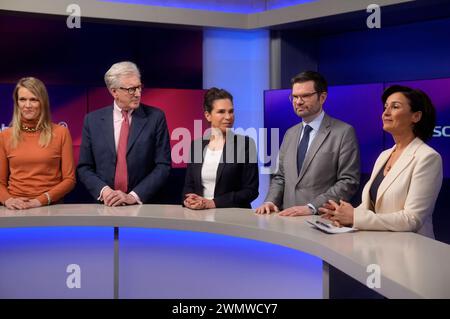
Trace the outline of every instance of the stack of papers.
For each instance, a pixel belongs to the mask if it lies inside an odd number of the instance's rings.
[[[346,227],[337,227],[333,225],[331,221],[323,218],[315,216],[311,219],[306,220],[307,223],[319,229],[324,232],[331,234],[346,233],[356,231],[358,230],[356,228]]]

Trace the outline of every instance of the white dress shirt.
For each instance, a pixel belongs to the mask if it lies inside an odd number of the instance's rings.
[[[306,125],[310,126],[312,129],[310,132],[309,142],[308,145],[308,150],[310,146],[315,137],[316,136],[321,124],[325,114],[323,110],[322,110],[320,114],[314,119],[310,122],[308,123],[304,121],[303,122],[303,127]],[[302,140],[304,130],[302,128],[302,131],[299,138],[298,144],[300,144],[301,138]]]
[[[120,135],[121,128],[123,120],[122,111],[115,101],[114,102],[113,116],[114,130],[114,137],[116,150],[117,152]],[[133,111],[133,110],[129,110],[128,113],[129,124],[131,128],[132,115]]]

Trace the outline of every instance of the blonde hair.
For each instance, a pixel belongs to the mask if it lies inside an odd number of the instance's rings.
[[[36,128],[40,130],[39,146],[43,147],[47,147],[51,141],[52,135],[52,127],[48,94],[44,83],[38,79],[33,77],[24,77],[19,80],[13,92],[14,110],[11,125],[12,130],[11,143],[13,148],[17,146],[21,139],[21,114],[18,103],[18,92],[20,88],[26,88],[33,94],[36,96],[40,103],[40,116]]]

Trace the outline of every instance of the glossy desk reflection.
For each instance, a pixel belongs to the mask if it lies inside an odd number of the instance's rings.
[[[287,218],[274,215],[259,216],[246,209],[217,209],[205,211],[193,211],[180,206],[166,205],[149,205],[112,208],[101,205],[57,205],[25,211],[10,211],[0,207],[0,228],[42,227],[55,226],[76,226],[117,227],[125,232],[126,228],[175,230],[199,232],[245,238],[288,247],[317,257],[324,261],[325,265],[330,264],[364,284],[368,276],[367,265],[378,264],[381,270],[381,287],[375,290],[388,298],[450,298],[450,269],[445,266],[450,264],[450,246],[413,233],[369,232],[362,232],[334,235],[328,235],[306,225],[304,217]],[[327,298],[327,274],[324,272],[323,296]],[[160,263],[158,271],[164,267]],[[122,273],[121,278],[129,275]],[[136,267],[137,263],[129,266]]]

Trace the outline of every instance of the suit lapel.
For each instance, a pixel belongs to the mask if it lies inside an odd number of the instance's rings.
[[[365,188],[365,192],[361,195],[363,196],[362,201],[368,203],[367,209],[375,209],[371,206],[370,189],[372,184],[374,180],[389,158],[394,148],[393,148],[388,152],[384,153],[380,159],[376,162],[369,180],[367,183],[367,188]]]
[[[201,174],[202,167],[204,162],[204,160],[206,153],[206,148],[209,143],[209,140],[205,140],[203,139],[201,140],[202,146],[202,158],[201,163],[195,165],[196,169],[195,177],[196,181],[196,185],[202,185]]]
[[[127,149],[127,153],[128,153],[134,144],[146,123],[147,123],[147,116],[142,108],[145,107],[141,105],[133,112],[132,117],[132,121],[130,129],[130,134],[128,140]]]
[[[303,177],[308,167],[311,163],[315,155],[322,144],[330,132],[330,128],[331,124],[330,122],[330,118],[325,114],[321,124],[317,133],[308,150],[303,164],[299,175],[297,180],[297,184]]]
[[[226,142],[225,142],[220,162],[219,163],[216,176],[216,187],[221,178],[227,159],[227,145],[229,149],[230,146],[235,146],[236,140],[234,140],[234,136],[236,136],[230,131],[229,131],[226,136]],[[232,151],[230,155],[228,156],[235,155]]]
[[[290,160],[285,161],[285,166],[286,164],[285,170],[286,174],[290,176],[293,180],[296,180],[298,175],[297,168],[297,151],[299,144],[299,138],[303,129],[303,125],[302,123],[295,125],[294,132],[293,141],[289,142],[287,152],[286,150],[285,158]]]
[[[113,107],[115,106],[111,106],[110,109],[107,110],[104,115],[101,119],[102,120],[100,124],[101,128],[104,133],[105,139],[107,144],[110,148],[115,158],[116,154],[116,151],[114,135],[114,128],[113,111]]]
[[[407,147],[403,152],[400,157],[394,165],[389,173],[384,178],[380,185],[377,194],[376,207],[377,209],[380,203],[379,199],[386,191],[390,186],[397,178],[407,167],[410,164],[414,157],[415,152],[419,146],[423,143],[419,138],[415,138]]]

